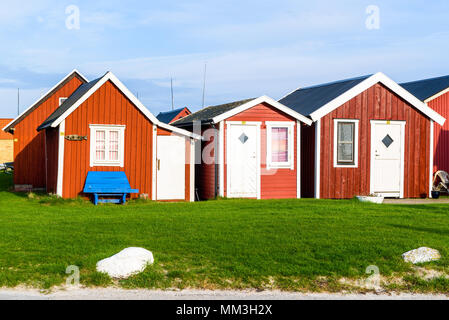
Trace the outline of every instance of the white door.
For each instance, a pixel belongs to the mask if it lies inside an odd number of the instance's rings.
[[[372,168],[371,173],[371,187],[372,193],[378,194],[387,197],[402,197],[403,193],[403,176],[404,144],[405,122],[391,121],[372,121],[371,126],[371,164]]]
[[[228,197],[249,198],[258,198],[260,168],[259,141],[260,141],[259,130],[260,126],[249,124],[228,124],[227,130],[227,173]]]
[[[157,136],[157,157],[156,161],[157,183],[157,200],[178,200],[185,199],[185,138],[178,136]]]

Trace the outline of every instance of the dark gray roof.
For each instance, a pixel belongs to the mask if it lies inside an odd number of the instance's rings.
[[[39,131],[48,128],[62,115],[76,103],[86,93],[98,82],[104,77],[99,78],[87,83],[83,84],[60,106],[36,129]]]
[[[161,122],[169,124],[179,113],[185,109],[186,108],[180,108],[178,109],[177,109],[165,112],[160,112],[157,116],[156,118]]]
[[[213,118],[227,112],[244,104],[250,101],[254,100],[254,98],[250,98],[252,99],[247,99],[220,105],[212,106],[207,107],[200,110],[187,116],[172,123],[172,125],[180,127],[192,125],[193,122],[200,121],[204,123],[210,122]]]
[[[424,101],[433,96],[449,88],[449,76],[440,77],[411,82],[399,84],[404,88],[420,100]]]
[[[299,89],[282,98],[279,102],[299,113],[308,116],[328,103],[352,88],[370,77],[371,75],[361,77],[348,79]]]

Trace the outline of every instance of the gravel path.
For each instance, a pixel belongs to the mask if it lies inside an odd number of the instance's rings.
[[[350,300],[354,299],[361,300],[400,300],[404,299],[421,300],[449,300],[449,296],[439,295],[403,294],[398,295],[374,294],[338,294],[312,293],[308,294],[274,291],[265,291],[261,292],[249,291],[218,291],[196,290],[169,291],[153,290],[128,290],[112,288],[90,289],[82,289],[77,288],[73,289],[59,290],[46,294],[37,290],[27,289],[0,289],[0,300]]]

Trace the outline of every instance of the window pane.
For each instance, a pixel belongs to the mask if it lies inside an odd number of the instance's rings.
[[[96,159],[99,160],[105,160],[105,131],[96,131],[96,142],[95,146],[96,154]]]
[[[352,143],[339,143],[338,148],[338,161],[345,162],[352,162],[353,160],[353,147]]]
[[[351,142],[353,141],[354,123],[339,123],[339,141],[342,142]]]
[[[97,150],[96,153],[96,159],[99,160],[105,160],[105,151],[101,151]]]
[[[110,151],[109,153],[110,157],[110,160],[118,160],[118,151]]]
[[[272,162],[288,162],[288,128],[271,128],[272,140],[272,144],[271,153]]]

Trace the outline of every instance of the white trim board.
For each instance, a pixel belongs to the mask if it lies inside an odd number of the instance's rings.
[[[189,139],[190,145],[190,186],[189,184],[190,190],[190,202],[194,202],[195,200],[195,139],[191,138]]]
[[[331,101],[312,113],[310,115],[313,121],[317,121],[329,113],[341,106],[345,103],[371,87],[377,83],[381,83],[394,92],[428,117],[441,125],[443,125],[446,119],[432,109],[384,74],[379,72],[365,80]]]
[[[201,139],[201,136],[199,136],[186,130],[178,128],[168,124],[159,121],[129,90],[113,73],[109,71],[91,88],[81,97],[67,110],[59,117],[56,120],[52,122],[51,127],[56,127],[73,112],[83,103],[94,93],[102,86],[108,81],[110,81],[142,112],[151,122],[159,127],[163,128],[176,133],[196,139]]]
[[[297,198],[300,199],[301,197],[301,123],[300,121],[296,121],[297,135],[296,134],[297,151],[296,155],[297,159]]]
[[[317,120],[315,124],[316,125],[315,130],[315,197],[316,199],[320,199],[320,180],[321,150],[321,120]]]
[[[58,135],[59,133],[58,140],[59,140],[58,147],[58,165],[56,194],[61,197],[63,196],[63,183],[64,161],[64,154],[65,132],[65,121],[63,121],[59,126]]]
[[[312,120],[302,115],[288,107],[271,98],[267,96],[261,96],[229,111],[217,116],[212,119],[213,123],[218,123],[228,118],[238,114],[255,106],[262,103],[266,103],[270,105],[292,117],[310,126],[312,124]]]
[[[434,144],[434,124],[433,120],[431,120],[430,125],[430,137],[429,156],[429,198],[432,198],[433,178],[434,155],[434,149],[435,151]]]
[[[7,131],[21,119],[27,113],[32,110],[35,106],[41,102],[41,100],[53,91],[75,73],[79,75],[86,83],[90,81],[86,78],[76,69],[74,69],[68,74],[60,81],[37,100],[33,103],[24,111],[18,116],[4,127],[2,130],[6,132]]]

